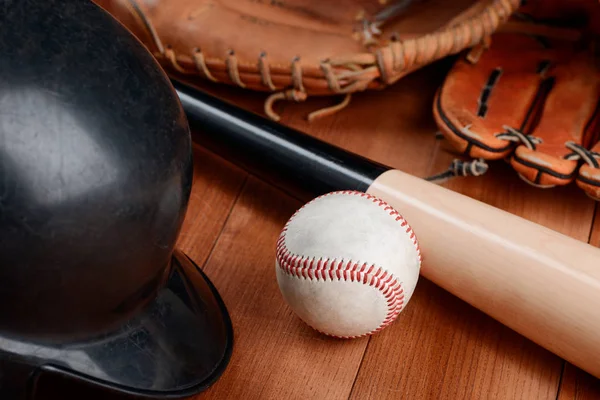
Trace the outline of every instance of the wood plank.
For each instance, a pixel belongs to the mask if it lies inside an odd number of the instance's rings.
[[[599,247],[600,247],[600,218],[599,211],[597,208],[595,217],[592,231],[591,231],[589,243],[594,246]]]
[[[373,337],[350,341],[330,339],[314,332],[295,317],[280,297],[274,274],[275,241],[283,224],[301,203],[250,176],[232,211],[231,207],[246,177],[244,173],[198,149],[202,161],[196,167],[198,180],[178,245],[200,264],[207,260],[204,268],[221,292],[233,318],[236,340],[231,364],[221,379],[208,391],[196,398],[322,399],[353,398],[500,398],[555,399],[564,362],[557,357],[510,330],[424,279],[419,284],[411,302],[395,324]],[[356,94],[347,109],[333,116],[310,123],[305,120],[307,113],[338,100],[331,98],[315,98],[301,104],[279,103],[276,108],[283,116],[282,122],[334,144],[418,176],[425,176],[445,169],[452,157],[433,136],[436,129],[430,114],[433,95],[443,76],[445,65],[437,64],[412,75],[385,91]],[[593,204],[571,188],[543,191],[524,184],[500,162],[486,177],[453,180],[445,186],[584,240],[589,232]],[[208,90],[256,112],[261,112],[265,95],[207,83]],[[590,387],[576,370],[574,381],[566,378],[573,372],[567,368],[561,394],[584,393]]]
[[[453,300],[439,289],[422,281],[411,306],[413,311],[402,317],[399,324],[371,341],[353,391],[353,398],[395,398],[396,393],[409,393],[416,398],[480,398],[484,394],[490,398],[556,399],[563,361],[558,357],[476,311],[466,304]],[[484,177],[452,180],[443,185],[447,187],[582,240],[587,240],[594,204],[573,187],[546,191],[531,187],[517,178],[508,165],[500,162]],[[428,175],[443,170],[456,155],[439,150]],[[399,337],[410,346],[395,345]]]
[[[585,372],[569,363],[566,363],[559,394],[556,400],[596,400],[600,398],[600,380]]]
[[[413,398],[476,398],[484,393],[496,394],[500,398],[555,398],[561,374],[562,360],[505,327],[427,281],[422,280],[409,308],[396,324],[371,339],[352,393],[352,398],[395,398],[409,394]],[[437,129],[431,117],[431,107],[433,96],[442,79],[446,65],[437,64],[409,76],[384,92],[371,92],[355,95],[349,106],[336,115],[308,123],[305,118],[308,113],[320,107],[333,104],[335,100],[330,98],[313,99],[301,104],[287,103],[279,105],[283,123],[359,154],[419,176],[426,176],[444,170],[455,155],[442,149],[443,143],[435,140],[434,134]],[[576,193],[577,202],[566,191],[546,192],[530,187],[501,169],[494,168],[489,174],[481,178],[459,179],[446,183],[447,187],[583,239],[590,228],[592,205]],[[222,91],[227,99],[236,102],[237,90]],[[260,95],[248,94],[256,100]]]
[[[411,393],[414,398],[480,398],[485,394],[486,398],[556,399],[563,360],[431,285],[428,281],[422,280],[406,312],[388,332],[384,331],[371,341],[353,392],[353,398],[395,398],[396,393]],[[507,164],[500,161],[488,175],[478,178],[458,179],[448,182],[445,186],[586,242],[595,204],[574,187],[545,191],[530,186],[518,179]],[[455,155],[440,150],[430,172],[440,171]],[[581,377],[583,382],[589,386],[589,382]]]
[[[352,393],[352,398],[395,398],[400,394],[410,393],[413,398],[477,398],[483,393],[491,393],[500,398],[556,398],[563,360],[422,279],[412,306],[412,313],[408,313],[390,330],[372,338]],[[440,81],[444,66],[435,65],[406,78],[385,92],[364,94],[356,97],[349,107],[329,120],[307,123],[302,116],[308,112],[308,105],[294,106],[300,109],[282,122],[347,149],[419,176],[426,176],[445,170],[456,155],[444,148],[444,142],[434,140],[435,126],[431,118],[431,100]],[[587,240],[594,204],[573,187],[546,191],[529,186],[516,177],[504,162],[497,162],[485,177],[458,179],[443,184],[449,188],[580,239]]]
[[[367,338],[350,342],[342,342],[322,336],[309,328],[294,315],[283,301],[275,277],[275,242],[286,221],[301,204],[272,187],[251,177],[234,208],[214,251],[204,268],[219,289],[231,314],[235,331],[235,345],[230,365],[220,380],[205,393],[196,398],[201,399],[347,399],[367,343]]]
[[[194,145],[194,179],[187,212],[178,241],[177,246],[202,267],[213,248],[223,228],[227,218],[242,188],[243,183],[247,177],[247,173],[225,160],[211,153],[199,146]]]
[[[352,398],[395,398],[397,393],[411,393],[414,399],[441,398],[489,398],[556,399],[563,361],[559,358],[422,279],[409,306],[393,327],[372,339],[355,385]],[[509,166],[501,162],[486,177],[458,179],[445,183],[447,187],[582,240],[587,239],[594,205],[573,187],[546,191],[529,186],[515,176]],[[455,155],[440,149],[429,173],[434,173],[445,168]]]
[[[555,399],[561,371],[561,359],[541,348],[453,296],[435,286],[427,280],[421,279],[411,301],[395,323],[372,338],[352,393],[351,399],[375,398],[380,399],[393,399],[410,394],[410,399],[488,399]]]

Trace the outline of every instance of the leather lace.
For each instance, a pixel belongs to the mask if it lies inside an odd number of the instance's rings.
[[[505,140],[519,143],[525,145],[528,149],[532,150],[536,150],[536,145],[542,143],[542,139],[531,135],[526,135],[521,131],[506,125],[502,127],[507,131],[496,135],[497,138]]]
[[[345,95],[339,104],[316,111],[309,115],[309,120],[335,113],[349,104],[351,93],[363,91],[371,85],[381,86],[392,84],[407,73],[421,66],[476,45],[484,41],[504,23],[519,6],[519,0],[490,0],[488,4],[483,3],[465,15],[458,16],[444,27],[429,34],[398,40],[395,34],[387,45],[358,54],[348,54],[322,61],[320,66],[331,94]],[[195,68],[185,68],[172,47],[162,42],[159,34],[152,22],[135,0],[128,0],[127,4],[130,12],[146,30],[160,55],[166,59],[177,72],[184,74],[199,74],[212,81],[217,82],[215,75],[209,68],[211,63],[221,63],[222,60],[208,60],[200,47],[194,48],[191,55]],[[265,113],[274,120],[280,119],[273,109],[273,104],[279,100],[303,101],[308,95],[303,83],[302,70],[299,57],[292,60],[290,67],[292,87],[276,87],[272,81],[266,52],[262,52],[257,58],[258,71],[264,86],[273,92],[265,102]],[[406,11],[410,4],[419,0],[399,0],[391,3],[371,20],[362,19],[362,39],[365,46],[376,44],[382,27],[385,23]],[[248,85],[242,81],[238,68],[238,61],[232,48],[225,57],[224,63],[228,76],[234,84],[244,88]]]
[[[574,152],[564,157],[569,160],[582,160],[589,165],[594,168],[600,168],[600,164],[598,160],[600,160],[600,153],[589,150],[582,146],[572,141],[570,141],[565,143],[565,147],[566,147]]]

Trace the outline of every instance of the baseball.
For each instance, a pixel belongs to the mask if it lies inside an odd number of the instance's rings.
[[[418,281],[421,264],[421,254],[416,236],[407,221],[392,207],[384,201],[362,192],[354,191],[340,191],[319,196],[304,205],[288,220],[279,237],[276,250],[276,277],[283,298],[299,318],[312,328],[324,334],[341,338],[354,338],[372,334],[381,330],[394,321],[410,300]]]

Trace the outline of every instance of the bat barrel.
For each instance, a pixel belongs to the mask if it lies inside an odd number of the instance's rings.
[[[199,132],[194,139],[200,144],[218,154],[225,155],[239,165],[255,174],[271,181],[286,182],[293,182],[294,191],[299,190],[312,196],[338,190],[351,190],[366,191],[378,176],[390,168],[330,144],[241,108],[232,105],[215,97],[175,81],[172,82],[178,94],[192,130]]]

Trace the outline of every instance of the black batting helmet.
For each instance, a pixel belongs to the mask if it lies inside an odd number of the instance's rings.
[[[31,0],[1,0],[0,5],[0,399],[20,398],[34,393],[38,376],[45,372],[61,374],[117,391],[150,397],[189,396],[206,388],[219,377],[228,362],[232,345],[232,327],[226,308],[214,286],[195,264],[175,247],[186,211],[192,183],[191,139],[185,115],[171,83],[147,49],[123,26],[91,1]]]

